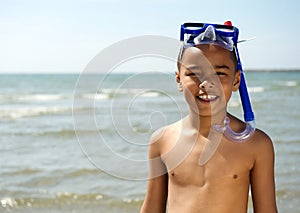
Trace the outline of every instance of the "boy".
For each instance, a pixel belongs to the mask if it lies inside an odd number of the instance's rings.
[[[166,212],[167,205],[170,213],[247,213],[249,185],[251,189],[254,213],[277,213],[275,194],[274,171],[274,152],[271,139],[263,132],[256,129],[251,137],[241,143],[234,142],[220,133],[213,133],[213,125],[226,117],[230,118],[230,126],[233,131],[240,132],[245,129],[245,123],[226,112],[227,103],[233,91],[237,91],[240,85],[240,70],[237,70],[237,64],[236,49],[231,51],[221,45],[226,39],[218,37],[215,31],[206,30],[204,35],[200,35],[200,42],[182,48],[179,58],[178,69],[176,73],[176,80],[178,84],[178,90],[183,93],[189,108],[189,114],[179,121],[156,131],[151,137],[149,146],[150,174],[145,200],[141,209],[141,213],[159,213]],[[212,151],[206,150],[206,144],[217,144],[216,149]],[[199,164],[200,156],[206,156],[206,152],[210,152],[204,162]],[[214,72],[208,72],[210,64]],[[211,135],[218,135],[212,138]]]

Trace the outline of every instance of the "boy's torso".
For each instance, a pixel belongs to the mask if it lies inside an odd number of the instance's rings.
[[[168,136],[161,147],[162,158],[168,170],[169,181],[168,186],[168,211],[173,213],[180,212],[187,212],[191,213],[195,212],[220,212],[224,213],[228,212],[232,213],[235,212],[239,213],[247,211],[248,194],[250,179],[250,172],[254,163],[251,142],[239,143],[229,141],[223,137],[217,150],[209,161],[203,166],[199,166],[199,159],[202,152],[207,141],[204,137],[199,137],[195,142],[195,137],[188,134],[179,134],[186,131],[176,127],[170,127],[167,131]]]

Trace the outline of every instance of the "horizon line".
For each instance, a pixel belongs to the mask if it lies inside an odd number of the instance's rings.
[[[39,72],[33,71],[25,71],[19,72],[21,71],[2,72],[0,70],[0,75],[4,75],[15,74],[15,75],[20,74],[43,74],[47,75],[48,74],[82,74],[83,70],[82,72],[70,71],[62,71],[64,72],[56,71]],[[300,72],[300,68],[250,68],[248,69],[244,69],[244,72]],[[111,73],[109,74],[135,74],[140,72],[138,71],[120,71]],[[144,72],[151,74],[151,72],[156,73],[154,72],[167,73],[173,73],[173,71],[165,71],[157,70],[155,71],[150,71]],[[96,73],[85,73],[88,74],[105,74],[107,73],[99,72],[100,73],[94,72]]]

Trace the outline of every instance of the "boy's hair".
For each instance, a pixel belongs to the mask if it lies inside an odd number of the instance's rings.
[[[184,51],[188,48],[186,48],[182,45],[180,48],[180,50],[178,55],[177,64],[177,68],[179,72],[182,64],[182,57],[184,53]],[[238,64],[236,55],[235,48],[231,51],[230,52],[231,58],[234,64],[235,68],[235,73],[238,69]]]

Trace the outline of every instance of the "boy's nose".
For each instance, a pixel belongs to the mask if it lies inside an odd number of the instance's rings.
[[[205,89],[205,90],[213,88],[213,83],[211,83],[206,80],[204,81],[203,82],[199,84],[199,86],[201,89]]]

